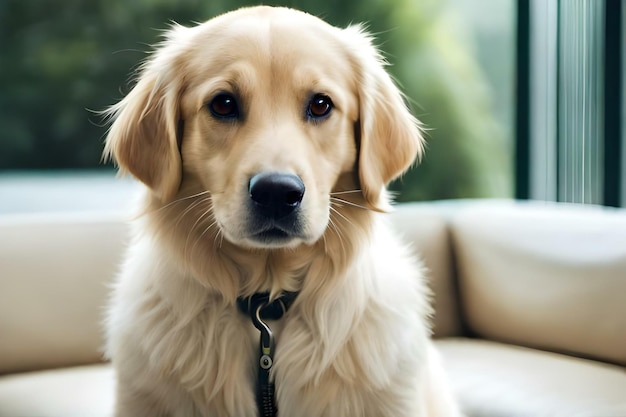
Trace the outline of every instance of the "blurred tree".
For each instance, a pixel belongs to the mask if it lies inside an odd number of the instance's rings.
[[[99,164],[105,130],[98,116],[89,113],[88,109],[101,110],[120,99],[132,86],[132,71],[145,56],[169,20],[190,25],[231,9],[250,4],[247,0],[92,0],[65,0],[62,4],[52,0],[2,0],[0,8],[0,169],[94,168]],[[339,26],[364,21],[375,35],[392,65],[390,69],[409,98],[417,115],[427,126],[428,149],[422,164],[391,187],[400,192],[399,200],[454,198],[493,195],[494,190],[487,178],[494,173],[500,176],[507,167],[503,162],[508,159],[494,138],[501,134],[489,107],[489,92],[473,57],[462,22],[454,20],[446,1],[432,0],[292,0],[275,3],[305,10]]]

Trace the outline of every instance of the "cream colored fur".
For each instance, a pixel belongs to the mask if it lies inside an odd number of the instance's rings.
[[[107,113],[113,121],[106,143],[105,155],[115,159],[123,172],[129,172],[147,185],[144,206],[134,225],[134,236],[112,295],[107,321],[108,349],[118,376],[116,417],[256,417],[254,390],[257,366],[258,332],[236,306],[235,298],[262,291],[300,291],[294,304],[284,318],[271,324],[277,343],[273,375],[277,388],[277,403],[280,417],[414,417],[457,416],[457,412],[429,338],[429,303],[420,266],[388,230],[383,213],[389,206],[384,186],[408,167],[421,152],[422,140],[417,121],[411,116],[369,38],[359,27],[335,28],[305,13],[283,8],[260,7],[237,10],[192,28],[175,26],[142,69],[136,87]],[[307,187],[300,208],[304,222],[302,233],[281,245],[261,244],[246,235],[248,184],[252,175],[268,170],[297,174]],[[206,106],[220,91],[235,94],[242,115],[235,120],[217,120]],[[305,117],[306,102],[317,92],[332,98],[334,107],[328,118],[312,121]]]

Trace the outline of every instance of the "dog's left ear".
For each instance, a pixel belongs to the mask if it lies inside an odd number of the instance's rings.
[[[388,183],[402,174],[421,156],[424,145],[419,123],[409,111],[401,93],[385,69],[385,61],[372,42],[372,37],[366,34],[360,26],[351,26],[344,30],[351,45],[354,58],[355,73],[358,74],[359,116],[356,135],[359,140],[359,161],[358,165],[360,186],[367,206],[373,210],[385,212],[391,210],[386,191]]]

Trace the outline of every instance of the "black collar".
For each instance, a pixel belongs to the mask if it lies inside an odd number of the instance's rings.
[[[237,299],[237,304],[240,311],[254,320],[254,316],[258,308],[261,307],[259,314],[261,320],[278,320],[286,313],[295,300],[298,294],[297,292],[284,292],[277,298],[270,302],[270,294],[266,292],[264,293],[256,293],[251,296]]]
[[[270,373],[273,363],[274,347],[275,343],[274,336],[270,327],[265,321],[270,320],[278,320],[284,315],[295,300],[297,293],[293,292],[287,292],[270,302],[270,298],[269,293],[256,293],[251,296],[237,299],[237,303],[238,307],[244,314],[250,318],[253,324],[260,331],[259,356],[259,365],[257,377],[257,405],[260,417],[276,417],[278,412],[275,401],[275,388]]]

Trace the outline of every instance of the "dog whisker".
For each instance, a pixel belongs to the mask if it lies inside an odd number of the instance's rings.
[[[204,213],[203,213],[201,217],[205,217],[208,215],[210,223],[206,226],[202,232],[198,237],[198,239],[201,239],[211,228],[217,224],[217,220],[215,217],[215,215],[212,210],[208,210]]]
[[[361,193],[362,191],[361,189],[358,189],[354,190],[349,190],[333,192],[330,193],[331,196],[338,195],[354,193]]]
[[[333,213],[340,217],[341,219],[345,220],[350,224],[352,224],[345,216],[341,214],[339,210],[336,209],[338,208],[333,207],[332,203],[330,207],[331,213],[331,214]],[[328,220],[332,221],[333,220],[332,217]]]
[[[332,230],[334,230],[337,236],[337,240],[338,240],[341,246],[343,255],[346,256],[346,249],[344,243],[344,237],[342,232],[340,228],[334,221],[332,218],[329,218],[329,224]],[[331,205],[330,209],[334,212],[338,214],[339,214],[337,210]]]
[[[337,215],[342,219],[352,226],[354,226],[354,223],[348,218],[338,210],[332,206],[332,204],[331,203],[330,209]],[[341,203],[337,203],[335,204],[341,205]]]
[[[339,201],[348,205],[358,208],[366,210],[371,211],[371,209],[362,205],[360,205],[344,199],[336,197],[331,197],[331,200],[334,200]]]
[[[196,246],[201,242],[203,238],[213,227],[217,225],[217,221],[215,218],[213,213],[211,213],[210,218],[212,220],[210,224],[206,227],[204,229],[201,234],[197,237],[195,242],[191,250],[192,254],[195,249]],[[219,234],[219,230],[218,228],[218,232]]]
[[[337,235],[337,239],[339,242],[341,248],[342,256],[347,256],[347,252],[344,241],[344,236],[340,228],[336,225],[334,227],[336,231]]]
[[[209,206],[196,220],[189,230],[189,234],[188,234],[184,249],[184,254],[186,254],[190,239],[192,235],[196,230],[197,225],[204,219],[208,216],[212,216],[212,211],[210,205],[210,199],[202,199],[194,203],[198,205],[201,203],[208,202]],[[193,246],[191,251],[193,254]],[[195,248],[195,243],[194,246]]]
[[[190,205],[183,211],[178,214],[174,220],[175,220],[174,226],[177,228],[181,226],[181,221],[182,223],[184,219],[186,219],[187,215],[194,210],[197,206],[201,204],[201,202],[199,201],[195,201]]]
[[[199,199],[195,201],[192,203],[174,219],[175,221],[175,227],[179,227],[181,222],[182,222],[186,215],[190,213],[193,210],[197,208],[197,207],[205,202],[207,202],[211,205],[211,201],[209,197]]]
[[[199,240],[200,239],[212,228],[217,224],[217,220],[213,218],[213,220],[203,231],[199,236]]]
[[[210,194],[210,191],[206,190],[201,192],[174,200],[167,204],[153,211],[153,213],[156,213],[160,211],[168,208],[175,204],[194,198],[201,196],[205,194]]]

